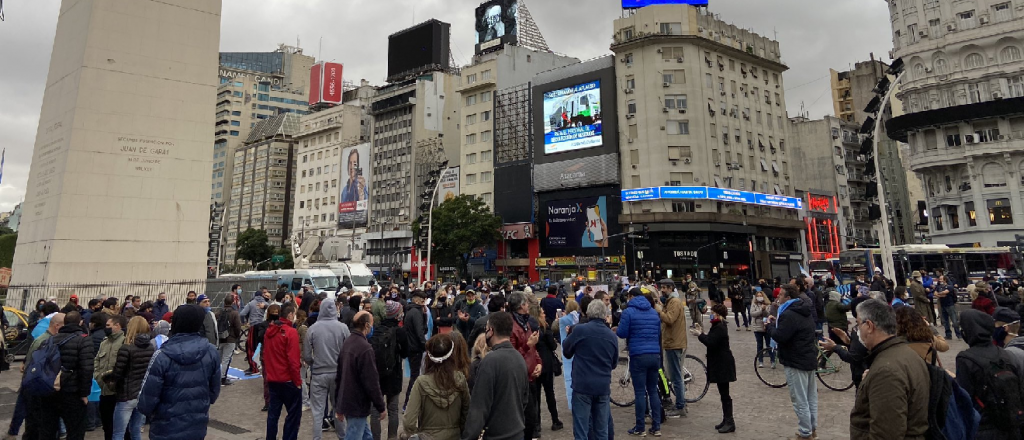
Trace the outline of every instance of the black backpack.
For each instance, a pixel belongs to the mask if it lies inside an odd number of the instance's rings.
[[[400,361],[398,353],[397,329],[382,326],[378,326],[375,330],[370,342],[375,354],[375,358],[377,370],[380,377],[391,376],[400,366]]]
[[[932,362],[927,364],[930,381],[930,387],[928,407],[928,418],[929,428],[925,435],[925,439],[930,440],[949,440],[944,433],[948,409],[953,390],[951,378],[943,368],[937,366],[936,362],[938,355],[931,347],[928,352],[933,358]]]
[[[986,366],[977,360],[967,356],[963,357],[979,367],[982,372],[974,391],[973,400],[980,413],[988,418],[1001,432],[1018,432],[1024,425],[1024,402],[1021,397],[1024,393],[1024,385],[1018,375],[1014,372],[1012,363],[1001,349],[999,359],[988,361]]]
[[[222,340],[228,338],[229,334],[230,324],[228,316],[228,310],[222,310],[217,316],[216,322],[218,333],[218,338]]]

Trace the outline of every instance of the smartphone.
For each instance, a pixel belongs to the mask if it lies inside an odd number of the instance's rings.
[[[557,309],[556,313],[556,317],[559,318],[563,317],[564,315],[564,313],[562,309]]]
[[[356,176],[360,176],[360,178],[363,174],[363,171],[361,167],[357,167],[355,170],[355,172]]]
[[[600,206],[594,205],[587,208],[587,226],[588,230],[592,236],[594,242],[605,240],[601,226]]]

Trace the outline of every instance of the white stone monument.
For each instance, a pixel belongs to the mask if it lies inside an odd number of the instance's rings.
[[[221,0],[62,0],[38,128],[13,269],[12,285],[196,279],[205,278],[206,270],[215,99],[218,77]]]

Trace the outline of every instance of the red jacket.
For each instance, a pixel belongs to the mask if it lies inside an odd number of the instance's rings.
[[[533,373],[537,365],[541,365],[541,359],[535,346],[530,348],[528,341],[532,333],[513,320],[513,330],[510,341],[513,346],[523,357],[526,363],[529,382],[534,382]]]
[[[280,319],[269,324],[265,334],[262,351],[263,355],[264,368],[263,372],[268,382],[280,383],[291,382],[297,387],[301,387],[302,382],[300,370],[301,353],[298,332],[292,327],[292,323],[284,318]]]
[[[972,308],[976,310],[982,311],[990,315],[994,315],[996,306],[992,300],[985,296],[979,295],[972,303]]]

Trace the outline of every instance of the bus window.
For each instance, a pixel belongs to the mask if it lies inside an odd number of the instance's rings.
[[[944,267],[944,262],[942,254],[935,253],[937,254],[927,254],[921,255],[923,260],[923,265],[912,265],[911,271],[916,270],[923,268],[930,272],[934,272],[935,269],[940,269]]]
[[[291,283],[290,290],[294,292],[294,291],[298,291],[301,290],[302,286],[302,279],[300,278],[293,278]]]
[[[982,277],[985,273],[985,258],[984,254],[969,253],[965,255],[966,259],[966,265],[969,277]]]

